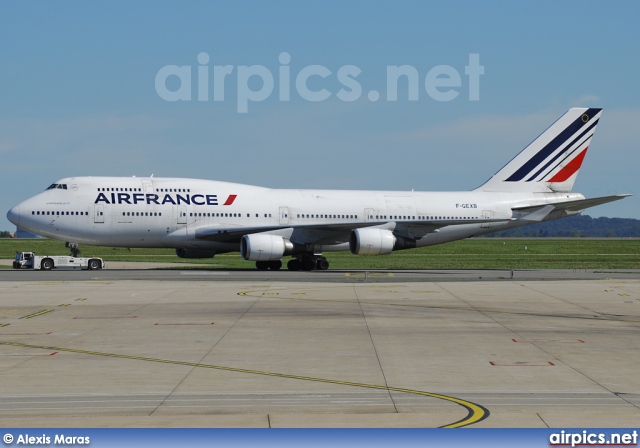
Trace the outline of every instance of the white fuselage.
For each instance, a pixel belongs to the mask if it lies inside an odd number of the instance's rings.
[[[207,249],[220,253],[240,250],[237,241],[213,241],[195,237],[199,229],[276,228],[265,232],[282,236],[316,251],[348,250],[348,238],[332,232],[324,232],[321,226],[344,225],[379,227],[392,230],[406,226],[405,231],[417,241],[417,247],[432,245],[527,224],[514,221],[512,208],[585,198],[577,193],[518,193],[474,191],[446,192],[359,191],[272,189],[240,184],[205,180],[170,178],[76,177],[57,181],[66,188],[51,188],[17,205],[8,214],[9,219],[20,227],[43,236],[76,243],[124,247],[141,247]],[[451,225],[420,234],[421,221],[478,220],[504,220],[505,221]],[[419,225],[413,230],[412,223]]]

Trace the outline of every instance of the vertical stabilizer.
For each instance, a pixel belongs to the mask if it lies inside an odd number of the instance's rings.
[[[589,146],[603,109],[597,108],[573,108],[568,111],[483,185],[478,189],[486,191],[541,192],[567,192],[571,190]]]

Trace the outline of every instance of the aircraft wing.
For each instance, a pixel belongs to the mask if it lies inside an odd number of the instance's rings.
[[[379,226],[392,230],[396,230],[399,234],[406,234],[410,233],[423,235],[432,232],[437,232],[439,228],[452,225],[504,222],[509,220],[503,219],[453,219],[449,220],[417,220],[396,222],[392,221],[374,221],[343,223],[311,224],[294,225],[288,224],[273,226],[239,227],[204,226],[195,229],[195,238],[218,242],[239,242],[243,235],[287,229],[293,229],[297,232],[306,234],[304,238],[306,243],[316,243],[327,238],[334,240],[341,240],[348,241],[350,231],[354,229]]]
[[[562,202],[542,204],[533,206],[517,207],[511,208],[521,216],[517,219],[537,222],[541,221],[549,214],[553,211],[579,212],[587,208],[615,201],[631,196],[630,193],[610,196]]]
[[[232,227],[210,226],[205,226],[195,229],[195,238],[211,241],[220,242],[239,242],[242,236],[248,234],[259,233],[283,229],[290,227],[290,226],[282,225],[284,226],[247,227]]]

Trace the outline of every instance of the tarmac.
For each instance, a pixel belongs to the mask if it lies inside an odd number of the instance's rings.
[[[513,280],[508,271],[361,272],[324,272],[306,273],[239,271],[134,270],[110,265],[108,270],[72,272],[0,271],[0,426],[15,427],[640,427],[640,359],[637,345],[640,326],[640,274],[636,271],[515,271]]]

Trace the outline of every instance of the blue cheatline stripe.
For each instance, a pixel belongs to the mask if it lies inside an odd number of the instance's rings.
[[[532,176],[526,181],[529,182],[533,180],[538,177],[538,175],[548,168],[550,165],[564,154],[578,141],[587,133],[594,127],[596,126],[599,120],[594,120],[594,122],[589,126],[578,136],[561,151],[555,156]],[[594,134],[592,134],[585,140],[587,140]]]
[[[590,119],[602,110],[601,108],[591,108],[581,115],[563,131],[558,135],[527,162],[508,178],[504,181],[515,182],[520,181],[532,171],[568,139],[581,129],[586,124],[581,117],[586,114]]]

